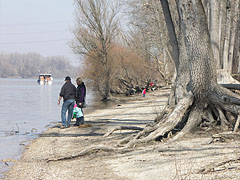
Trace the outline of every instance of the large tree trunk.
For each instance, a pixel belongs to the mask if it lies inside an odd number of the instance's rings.
[[[176,64],[177,77],[174,84],[168,103],[161,115],[156,120],[154,124],[149,125],[127,144],[133,146],[139,143],[154,140],[158,140],[175,135],[171,140],[176,140],[181,137],[190,132],[200,125],[209,126],[220,124],[223,129],[233,129],[236,119],[238,115],[240,102],[239,97],[228,90],[218,85],[215,59],[213,54],[207,21],[201,0],[177,0],[178,11],[179,15],[180,29],[178,37],[175,32],[172,17],[169,10],[168,0],[160,0],[161,2],[168,30],[168,33],[171,45],[176,50],[173,56]],[[235,117],[235,121],[231,121],[232,117]]]

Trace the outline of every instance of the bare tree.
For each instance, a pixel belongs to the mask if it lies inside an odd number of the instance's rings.
[[[171,49],[168,42],[168,38],[166,28],[162,11],[160,7],[160,2],[153,0],[131,0],[127,2],[129,7],[128,13],[130,18],[129,23],[130,21],[130,32],[129,41],[130,47],[139,53],[137,54],[142,54],[146,60],[155,61],[156,66],[155,67],[158,73],[162,78],[165,81],[166,85],[170,82],[174,71],[174,67],[172,63]]]
[[[98,66],[100,67],[103,74],[102,78],[97,82],[98,86],[97,88],[101,94],[104,100],[111,99],[110,86],[110,82],[112,69],[111,64],[111,60],[109,56],[109,51],[111,50],[114,39],[118,36],[119,32],[119,21],[118,16],[120,5],[116,0],[113,4],[108,0],[75,0],[77,9],[77,23],[74,32],[75,39],[72,45],[73,49],[76,54],[80,54],[85,56],[92,56],[87,60],[98,62]]]

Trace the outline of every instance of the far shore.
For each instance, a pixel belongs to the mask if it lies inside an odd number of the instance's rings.
[[[153,122],[156,117],[162,110],[167,100],[169,93],[169,89],[161,89],[156,91],[147,93],[145,98],[139,94],[129,98],[125,102],[121,101],[106,108],[94,110],[93,112],[88,112],[85,116],[86,123],[92,126],[84,128],[72,127],[65,129],[60,129],[58,125],[47,130],[38,138],[34,140],[26,147],[21,159],[16,161],[9,171],[5,175],[5,180],[17,180],[35,179],[48,180],[52,179],[61,180],[132,180],[138,179],[143,180],[165,180],[174,179],[178,180],[183,179],[199,180],[204,179],[226,179],[237,180],[240,176],[239,160],[240,154],[240,140],[238,139],[231,141],[208,143],[212,135],[198,132],[174,143],[155,142],[134,148],[123,153],[119,153],[112,151],[104,151],[93,149],[89,154],[83,155],[78,154],[91,147],[110,147],[115,148],[119,141],[126,137],[137,133],[137,131],[117,131],[107,137],[103,135],[115,127],[124,126],[133,126],[144,127],[149,123]]]

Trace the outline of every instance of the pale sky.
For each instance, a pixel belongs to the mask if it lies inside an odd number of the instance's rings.
[[[69,58],[73,63],[78,61],[76,57],[73,53],[71,49],[68,45],[73,38],[73,36],[70,29],[73,29],[74,23],[74,5],[73,0],[0,0],[0,52],[13,53],[17,52],[22,53],[35,52],[40,54],[43,56],[55,56],[60,55]]]

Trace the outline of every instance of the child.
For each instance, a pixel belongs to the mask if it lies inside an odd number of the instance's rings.
[[[76,123],[73,125],[78,126],[81,124],[84,124],[83,113],[82,114],[82,109],[77,106],[77,104],[75,104],[74,107],[73,113],[73,117],[77,118],[76,119]]]
[[[142,92],[144,98],[146,94],[146,88],[145,87],[143,91]]]

